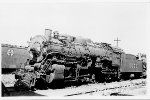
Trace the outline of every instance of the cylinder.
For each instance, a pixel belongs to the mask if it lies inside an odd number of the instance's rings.
[[[48,41],[51,39],[52,31],[51,29],[45,29],[45,36]]]

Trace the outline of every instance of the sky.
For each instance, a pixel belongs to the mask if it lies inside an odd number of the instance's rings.
[[[123,49],[127,53],[134,54],[143,53],[147,53],[148,23],[148,3],[142,2],[85,2],[40,2],[42,3],[36,2],[24,2],[26,3],[19,2],[7,3],[0,3],[0,35],[1,33],[0,39],[1,43],[5,43],[9,44],[27,46],[27,41],[29,41],[30,37],[34,37],[36,35],[44,35],[45,29],[51,29],[54,31],[59,31],[60,34],[67,34],[75,36],[81,36],[85,38],[89,38],[95,42],[105,42],[116,46],[116,42],[114,40],[118,37],[120,41],[118,46]]]

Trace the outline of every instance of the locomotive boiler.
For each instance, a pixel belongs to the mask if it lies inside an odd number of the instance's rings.
[[[31,58],[26,65],[24,70],[17,71],[16,75],[16,79],[18,80],[14,86],[19,87],[19,84],[23,84],[27,86],[26,87],[30,88],[35,86],[39,82],[48,85],[58,80],[62,82],[67,81],[89,81],[96,82],[94,81],[102,82],[106,80],[119,80],[124,73],[122,72],[128,72],[129,69],[127,68],[126,67],[129,60],[126,60],[126,58],[130,58],[122,51],[124,50],[117,48],[113,47],[109,44],[105,43],[95,43],[93,42],[89,39],[85,39],[80,37],[76,37],[67,35],[59,34],[59,32],[57,31],[52,32],[52,30],[48,29],[45,30],[45,35],[38,35],[32,38],[30,38],[28,49]],[[134,65],[135,62],[136,64],[134,68],[140,68],[135,71],[141,73],[141,69],[140,69],[142,65],[140,61],[136,62],[136,58],[131,62],[130,66]],[[132,69],[132,71],[128,74],[132,74],[135,70],[136,69]]]

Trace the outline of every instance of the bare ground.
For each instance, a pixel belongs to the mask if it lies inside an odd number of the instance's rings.
[[[88,83],[80,86],[74,86],[66,87],[58,89],[50,89],[44,90],[28,91],[20,90],[22,91],[17,91],[10,87],[14,86],[13,85],[15,81],[14,76],[12,75],[3,75],[2,78],[2,82],[6,85],[4,86],[8,87],[8,92],[9,90],[10,94],[9,96],[35,96],[58,97],[78,97],[95,96],[133,96],[146,95],[146,79],[142,79],[130,80],[118,82],[104,83],[98,83],[92,84]],[[6,93],[4,96],[8,96]]]

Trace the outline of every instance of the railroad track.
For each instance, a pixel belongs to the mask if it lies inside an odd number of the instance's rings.
[[[101,86],[105,86],[100,88],[100,86],[95,88],[96,89],[92,88],[94,89],[89,91],[84,91],[72,94],[66,95],[64,96],[71,96],[84,95],[88,95],[86,94],[91,95],[92,95],[96,93],[98,95],[105,96],[109,95],[110,96],[114,95],[117,96],[121,95],[119,96],[133,96],[130,94],[122,94],[123,91],[121,90],[124,90],[128,88],[133,88],[131,89],[136,88],[140,88],[146,85],[145,81],[142,81],[138,83],[135,81],[134,81],[130,83],[129,82],[121,85],[115,86],[115,85],[114,83],[112,87],[111,85],[107,83],[103,85],[101,83]]]
[[[36,93],[41,94],[47,96],[57,96],[55,95],[62,97],[68,97],[80,95],[90,94],[95,93],[99,93],[99,95],[114,95],[121,92],[123,90],[121,89],[130,88],[135,88],[135,87],[139,88],[146,85],[146,80],[144,79],[139,79],[135,80],[131,80],[130,82],[130,80],[118,82],[107,83],[103,83],[87,84],[79,86],[75,86],[67,87],[63,89],[56,89],[42,90],[44,91],[40,90],[35,91]]]
[[[10,92],[10,96],[49,96],[53,97],[52,96],[64,97],[81,96],[95,94],[103,96],[110,95],[124,95],[122,94],[120,94],[123,89],[132,88],[142,88],[140,87],[146,86],[146,79],[136,79],[134,80],[126,80],[118,82],[104,83],[88,83],[79,85],[79,86],[75,84],[69,83],[69,85],[67,85],[63,88],[56,88],[44,90],[29,91],[25,90],[16,91],[13,87],[8,87],[8,91]],[[130,96],[127,94],[123,94],[126,95]],[[5,96],[7,96],[6,94]]]

